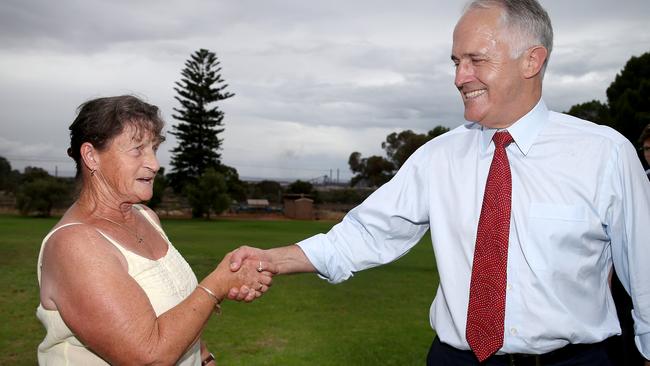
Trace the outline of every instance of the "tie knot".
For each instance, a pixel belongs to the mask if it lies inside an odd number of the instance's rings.
[[[508,131],[499,131],[494,134],[493,139],[494,142],[496,147],[499,148],[503,147],[509,143],[513,141],[513,139],[511,135],[510,135]]]

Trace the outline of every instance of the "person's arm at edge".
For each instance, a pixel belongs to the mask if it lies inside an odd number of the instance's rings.
[[[248,259],[261,261],[275,264],[277,272],[277,274],[282,274],[303,273],[316,272],[316,269],[307,257],[301,248],[296,244],[287,246],[274,248],[265,250],[246,246],[242,246],[233,252],[230,260],[231,264],[230,269],[233,271],[238,271],[244,259]]]
[[[248,247],[242,247],[234,251],[231,261],[231,270],[236,271],[242,259],[260,260],[277,265],[280,274],[313,272],[332,283],[339,283],[348,279],[356,272],[393,261],[406,253],[418,242],[428,229],[429,220],[428,199],[430,187],[429,174],[434,145],[427,143],[416,151],[400,169],[392,179],[374,192],[361,204],[347,214],[343,220],[336,225],[326,234],[317,234],[292,245],[265,250]],[[231,289],[227,298],[239,300],[241,295],[237,296],[238,289]]]
[[[611,243],[614,268],[622,284],[630,295],[633,303],[632,315],[635,325],[635,343],[640,353],[646,359],[645,366],[650,366],[650,303],[646,295],[650,287],[647,281],[647,263],[650,258],[650,251],[647,245],[648,230],[650,218],[647,208],[650,203],[650,189],[639,160],[636,155],[636,151],[629,141],[622,140],[613,159],[611,172],[605,181],[613,192],[612,196],[618,198],[613,200],[610,221],[608,227]]]

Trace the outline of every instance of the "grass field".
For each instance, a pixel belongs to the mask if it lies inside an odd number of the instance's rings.
[[[423,365],[433,334],[428,319],[428,310],[438,282],[428,234],[410,253],[392,264],[362,272],[342,284],[332,285],[312,274],[277,277],[270,292],[256,302],[249,304],[228,302],[223,305],[223,314],[210,320],[203,337],[222,365]],[[35,310],[39,300],[36,273],[36,262],[41,240],[57,220],[0,216],[0,365],[36,365],[36,348],[45,333],[35,316]],[[221,221],[165,220],[163,225],[174,244],[184,256],[200,279],[213,269],[226,252],[244,244],[262,247],[273,247],[295,242],[310,235],[328,230],[334,222],[278,221]]]

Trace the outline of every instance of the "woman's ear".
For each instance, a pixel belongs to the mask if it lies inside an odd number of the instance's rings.
[[[523,70],[523,74],[525,78],[532,78],[540,74],[542,68],[548,56],[548,52],[546,48],[540,45],[529,48],[525,53],[522,62]]]
[[[81,160],[82,158],[83,162],[87,169],[93,172],[98,169],[98,160],[97,151],[91,143],[86,142],[81,145],[80,150]]]

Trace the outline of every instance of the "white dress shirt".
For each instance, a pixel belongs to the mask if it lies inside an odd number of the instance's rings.
[[[608,283],[608,277],[613,263],[623,285],[633,296],[636,344],[645,358],[650,358],[650,185],[634,148],[629,141],[613,129],[552,111],[540,100],[533,110],[507,129],[515,140],[507,148],[512,177],[512,207],[508,254],[504,344],[499,353],[545,353],[571,343],[595,343],[621,332]],[[392,180],[381,187],[326,234],[319,234],[298,243],[320,274],[333,283],[344,281],[358,271],[393,261],[408,252],[430,228],[440,284],[430,309],[430,321],[441,341],[459,349],[469,350],[465,335],[470,279],[477,228],[485,185],[494,150],[491,139],[496,130],[468,123],[430,141],[414,153]]]

